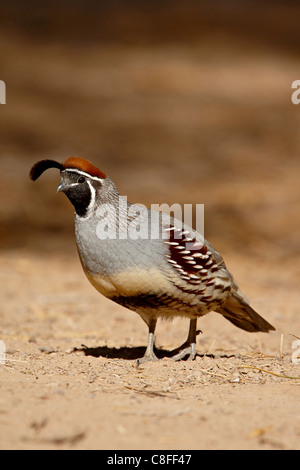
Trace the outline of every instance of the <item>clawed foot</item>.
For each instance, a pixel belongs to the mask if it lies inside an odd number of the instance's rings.
[[[181,351],[173,356],[171,356],[174,361],[179,361],[186,358],[186,356],[188,356],[187,360],[190,361],[194,361],[197,354],[196,351],[196,344],[194,343],[189,346],[185,347],[186,348],[179,350]],[[148,362],[154,361],[158,361],[159,360],[157,356],[153,353],[149,353],[151,354],[146,354],[141,358],[136,360],[137,366],[137,367]],[[177,347],[176,351],[179,349]]]
[[[189,336],[186,342],[181,345],[181,346],[173,351],[175,353],[172,357],[173,361],[178,361],[184,359],[188,356],[187,360],[191,361],[195,360],[197,354],[196,349],[196,337],[202,332],[201,330],[193,331],[193,335],[189,335]],[[192,338],[192,340],[189,339]]]
[[[198,334],[203,332],[200,330],[196,330],[197,319],[192,319],[190,322],[190,326],[187,341],[178,348],[173,351],[174,356],[171,356],[174,361],[178,361],[183,359],[189,356],[187,360],[191,361],[195,360],[196,354],[196,338]],[[149,332],[148,343],[147,348],[145,354],[142,358],[137,360],[137,367],[147,362],[153,361],[157,361],[158,359],[154,352],[154,333],[156,320],[149,324]]]
[[[191,345],[183,349],[178,353],[171,357],[175,361],[177,361],[181,360],[187,357],[188,356],[187,360],[190,361],[191,361],[195,360],[196,354],[196,343],[192,343]]]
[[[147,362],[154,361],[158,361],[158,359],[153,350],[149,352],[147,350],[145,354],[142,358],[138,359],[137,360],[137,367],[138,367],[142,364],[143,364]]]

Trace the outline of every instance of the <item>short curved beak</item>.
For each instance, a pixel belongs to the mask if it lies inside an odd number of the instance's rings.
[[[57,189],[57,192],[64,192],[67,188],[67,184],[66,186],[65,182],[61,181]]]

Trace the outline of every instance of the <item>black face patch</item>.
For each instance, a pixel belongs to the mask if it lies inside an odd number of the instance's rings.
[[[87,211],[91,201],[91,190],[87,182],[85,182],[68,188],[64,191],[66,195],[70,201],[73,205],[78,216],[83,217],[87,214]]]
[[[84,173],[73,169],[75,170],[66,170],[62,172],[61,190],[65,193],[74,207],[77,215],[81,217],[85,217],[87,215],[88,209],[92,200],[93,190],[97,193],[101,188],[102,184],[101,180],[98,180],[95,178],[90,177]]]
[[[78,216],[83,217],[87,214],[87,211],[91,201],[92,196],[90,187],[87,181],[88,177],[84,175],[79,174],[73,171],[66,171],[62,173],[62,182],[64,185],[63,191],[69,199],[73,205]]]

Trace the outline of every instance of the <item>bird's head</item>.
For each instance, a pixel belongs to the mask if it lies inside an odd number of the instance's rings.
[[[79,217],[85,217],[96,204],[97,196],[102,192],[106,185],[108,178],[104,173],[87,160],[77,157],[69,157],[64,163],[60,163],[53,160],[43,160],[36,163],[32,168],[30,172],[30,178],[34,181],[40,177],[47,169],[56,168],[60,170],[61,174],[61,181],[57,189],[58,192],[64,192],[74,206],[76,213]]]

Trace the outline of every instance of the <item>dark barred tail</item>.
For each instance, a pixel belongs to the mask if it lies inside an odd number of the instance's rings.
[[[222,315],[236,326],[240,328],[249,332],[267,332],[276,329],[263,318],[248,304],[237,294],[233,294],[222,307],[217,310]]]

